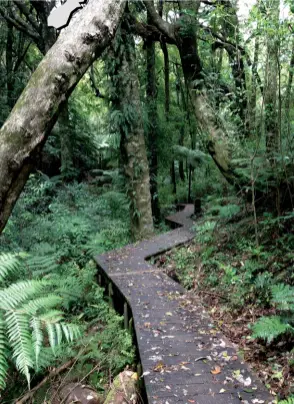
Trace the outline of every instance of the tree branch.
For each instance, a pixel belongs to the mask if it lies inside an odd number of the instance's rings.
[[[168,36],[168,37],[161,32],[156,26],[147,24],[142,22],[140,22],[132,15],[128,15],[128,21],[131,29],[134,34],[139,36],[145,39],[152,39],[150,40],[161,42],[163,39],[166,43],[171,44],[175,44],[175,41],[173,40]]]
[[[0,14],[6,21],[10,23],[18,30],[24,33],[31,38],[36,42],[38,42],[41,38],[38,34],[34,33],[30,28],[24,21],[20,21],[21,19],[13,13],[13,18],[7,14],[7,13],[0,5]]]
[[[36,20],[32,17],[32,13],[30,13],[30,12],[23,1],[24,0],[14,0],[14,4],[17,6],[20,11],[26,18],[33,28],[33,29],[39,33],[40,29],[39,25]]]
[[[176,40],[174,32],[174,26],[171,24],[163,20],[157,12],[155,8],[153,3],[148,0],[144,0],[144,5],[150,16],[150,18],[152,22],[156,27],[161,32],[173,43],[176,43]]]

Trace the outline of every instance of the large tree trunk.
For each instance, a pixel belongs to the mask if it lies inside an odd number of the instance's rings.
[[[60,35],[56,43],[48,52],[32,76],[29,82],[0,131],[0,232],[2,231],[11,213],[12,209],[24,186],[33,167],[37,154],[43,146],[56,121],[61,109],[78,82],[91,64],[102,52],[112,39],[122,15],[125,3],[121,1],[109,0],[100,1],[96,0],[89,0],[88,3],[70,25]]]
[[[160,210],[158,194],[157,175],[158,177],[158,135],[159,129],[157,105],[157,87],[156,82],[155,59],[155,44],[151,39],[147,39],[146,44],[146,70],[147,76],[146,95],[148,119],[147,129],[149,154],[150,180],[151,203],[153,216],[155,223],[159,223],[160,219]]]
[[[153,222],[151,204],[149,169],[144,134],[144,130],[141,105],[138,74],[136,68],[135,44],[133,36],[129,34],[129,29],[126,19],[116,37],[112,51],[112,57],[107,57],[108,67],[108,72],[111,78],[112,83],[110,96],[115,115],[120,117],[114,124],[116,131],[120,133],[121,139],[120,146],[122,163],[127,185],[127,190],[130,202],[131,230],[134,239],[146,238],[153,233]]]

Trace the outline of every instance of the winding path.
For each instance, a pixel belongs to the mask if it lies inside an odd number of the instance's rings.
[[[182,210],[166,219],[176,229],[148,240],[97,256],[95,259],[102,274],[110,281],[110,296],[112,292],[112,283],[128,304],[131,310],[142,368],[147,400],[148,404],[172,404],[176,403],[191,404],[246,404],[271,403],[273,399],[264,386],[237,355],[235,349],[220,332],[200,304],[191,304],[185,295],[185,289],[171,279],[157,267],[151,265],[146,259],[188,242],[195,237],[191,229],[193,222],[191,218],[193,211],[193,205],[182,205]]]

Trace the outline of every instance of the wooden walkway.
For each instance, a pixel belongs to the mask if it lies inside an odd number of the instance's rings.
[[[166,219],[176,229],[142,242],[101,255],[95,258],[102,274],[110,281],[109,291],[112,295],[112,283],[128,304],[132,314],[138,349],[142,366],[147,402],[153,404],[193,403],[198,404],[246,404],[271,403],[273,399],[264,386],[241,360],[237,355],[235,349],[216,328],[202,306],[189,305],[185,296],[185,289],[171,279],[159,269],[145,260],[194,239],[194,234],[191,230],[193,223],[191,216],[193,212],[193,205],[184,205],[182,210]]]

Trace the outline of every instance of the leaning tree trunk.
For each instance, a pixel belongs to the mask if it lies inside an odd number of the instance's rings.
[[[133,36],[129,32],[127,20],[124,20],[120,29],[117,34],[111,51],[112,55],[108,55],[106,65],[112,84],[110,88],[110,97],[115,118],[117,115],[119,118],[113,125],[115,130],[120,133],[121,139],[120,144],[121,160],[127,185],[127,191],[130,203],[131,229],[132,235],[134,239],[146,238],[153,233],[153,222],[151,204],[149,169],[144,134],[144,130],[141,105],[138,74],[136,69],[135,52],[135,44]]]
[[[40,151],[56,121],[62,107],[83,75],[91,64],[102,52],[112,39],[124,10],[124,2],[112,0],[89,0],[88,4],[83,8],[75,19],[60,35],[57,41],[44,58],[32,76],[29,82],[0,131],[0,233],[3,229],[34,165],[37,153]]]

